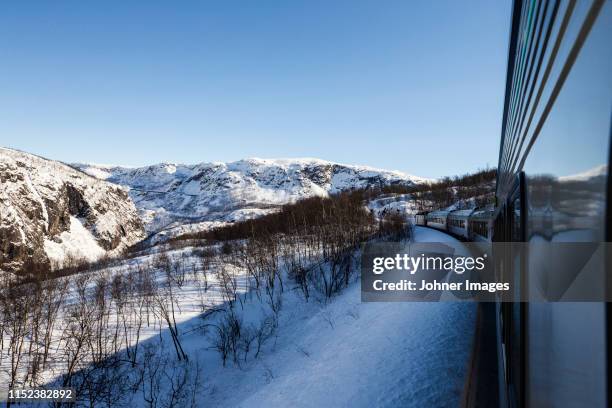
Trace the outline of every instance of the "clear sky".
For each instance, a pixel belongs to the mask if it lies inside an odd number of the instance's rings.
[[[170,162],[230,161],[248,157],[316,157],[344,163],[369,165],[429,177],[457,174],[497,163],[505,80],[511,1],[354,1],[146,1],[89,2],[80,1],[0,2],[0,144],[64,161],[135,165]]]

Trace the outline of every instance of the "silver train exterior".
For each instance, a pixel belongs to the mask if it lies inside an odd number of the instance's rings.
[[[429,212],[426,217],[426,225],[432,228],[443,230],[447,230],[447,221],[450,211],[442,210],[437,211]]]
[[[414,219],[415,225],[422,226],[426,226],[427,224],[426,215],[427,217],[427,212],[422,211],[420,212],[419,212],[414,215]]]
[[[513,0],[504,107],[496,187],[496,206],[494,212],[485,210],[475,211],[469,216],[467,232],[459,227],[453,231],[468,239],[498,242],[561,242],[600,243],[612,241],[612,185],[610,175],[612,151],[612,1],[594,0],[575,1],[571,0]],[[533,301],[525,302],[519,299],[539,297],[540,282],[549,282],[562,287],[560,300],[584,281],[560,275],[537,254],[526,256],[496,257],[496,272],[505,280],[513,280],[515,302],[482,303],[483,319],[488,315],[493,322],[486,330],[494,340],[494,356],[488,355],[481,361],[493,361],[498,376],[492,381],[491,370],[481,376],[485,397],[494,391],[495,401],[467,406],[532,407],[612,407],[612,302]],[[590,264],[591,275],[608,299],[612,298],[612,263],[602,256]],[[430,227],[446,231],[451,220],[461,220],[460,216],[444,210],[426,214],[424,222]]]
[[[492,209],[479,209],[481,210],[476,210],[469,216],[469,226],[468,239],[472,241],[490,242],[492,240],[494,224],[493,220],[494,210]]]
[[[443,210],[433,211],[428,213],[420,212],[415,215],[415,225],[426,226],[447,232],[470,241],[491,241],[493,233],[493,209],[465,209],[453,211]]]
[[[599,243],[612,241],[612,192],[610,177],[612,98],[612,2],[600,0],[568,1],[537,1],[515,0],[513,4],[504,107],[498,165],[493,240],[497,242],[562,242]],[[581,302],[561,301],[521,302],[519,298],[542,296],[541,281],[560,287],[560,301],[589,279],[590,284],[601,289],[609,300],[612,293],[611,280],[605,277],[612,270],[605,257],[592,258],[589,276],[562,277],[541,253],[497,258],[499,272],[514,281],[515,302],[495,302],[495,311],[499,382],[499,407],[612,407],[612,303],[600,301]]]

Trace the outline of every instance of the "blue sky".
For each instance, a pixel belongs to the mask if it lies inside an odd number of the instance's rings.
[[[429,177],[450,175],[496,165],[502,114],[511,3],[499,1],[228,1],[42,2],[0,2],[0,144],[60,160],[135,165],[169,162],[229,161],[247,157],[316,157],[344,163],[364,164]]]

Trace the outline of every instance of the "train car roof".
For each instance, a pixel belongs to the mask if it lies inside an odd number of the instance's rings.
[[[465,209],[463,210],[456,210],[451,212],[449,216],[454,217],[466,218],[470,216],[474,211],[474,209]]]
[[[487,209],[483,209],[475,210],[472,215],[472,218],[486,219],[493,218],[493,215],[495,211],[493,208],[485,208]]]
[[[447,210],[436,210],[438,211],[433,211],[429,213],[428,212],[428,216],[445,216],[445,217],[451,212]]]

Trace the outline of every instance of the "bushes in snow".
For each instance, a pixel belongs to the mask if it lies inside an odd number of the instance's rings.
[[[249,357],[258,358],[264,345],[274,334],[278,326],[278,313],[272,313],[265,316],[257,323],[244,324],[242,318],[237,315],[232,309],[225,311],[214,326],[214,331],[211,335],[211,341],[215,350],[219,352],[224,366],[225,366],[230,356],[234,364],[239,365],[243,362],[247,362]]]
[[[0,284],[0,365],[9,375],[10,385],[41,386],[44,380],[40,373],[49,371],[51,350],[56,350],[55,365],[62,373],[55,385],[75,387],[84,405],[113,405],[121,403],[112,390],[140,391],[149,406],[179,406],[189,399],[193,384],[199,381],[199,375],[183,346],[184,334],[177,323],[182,293],[188,287],[196,292],[202,314],[211,318],[203,325],[225,366],[228,361],[239,366],[259,357],[277,330],[284,292],[297,288],[307,301],[314,297],[326,301],[348,285],[357,270],[357,252],[361,243],[373,238],[401,239],[409,232],[404,220],[391,215],[377,222],[364,205],[370,192],[355,191],[324,198],[316,197],[285,206],[277,213],[205,233],[193,242],[214,241],[212,245],[172,254],[161,252],[143,265],[133,257],[129,266],[115,271],[116,261],[104,260],[89,270],[76,261],[51,279],[48,272],[32,274],[18,284],[7,281]],[[169,356],[142,344],[141,335],[146,328],[167,331],[166,342],[171,342]],[[257,304],[266,310],[261,317],[242,318],[247,297],[256,298]],[[211,309],[209,291],[212,286],[225,300],[224,308]],[[246,273],[250,291],[243,295],[239,273]],[[87,273],[70,275],[82,271]]]

